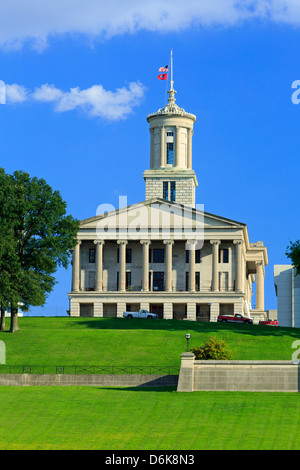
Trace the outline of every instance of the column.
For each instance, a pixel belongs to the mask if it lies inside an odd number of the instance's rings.
[[[196,302],[187,302],[187,320],[192,321],[196,321]]]
[[[142,290],[145,291],[149,291],[149,246],[152,242],[149,240],[141,240],[140,243],[142,244],[143,250],[143,267],[142,286]]]
[[[72,275],[73,283],[72,290],[76,292],[80,291],[80,246],[82,242],[80,241],[79,240],[73,251],[72,270]]]
[[[103,304],[104,303],[100,302],[95,301],[94,306],[94,317],[103,317]]]
[[[166,275],[165,288],[166,291],[172,291],[172,246],[174,242],[175,241],[169,240],[165,240],[164,243],[166,245],[165,268]]]
[[[188,287],[189,291],[194,292],[195,290],[195,255],[196,241],[188,241],[187,244],[187,248],[189,251],[189,272]]]
[[[77,300],[76,298],[71,298],[70,301],[70,316],[73,317],[79,317],[80,315],[80,304]]]
[[[118,302],[117,305],[117,318],[121,318],[123,317],[123,313],[126,311],[126,302]]]
[[[173,306],[172,302],[164,302],[163,307],[163,318],[166,319],[172,319],[173,317]]]
[[[192,169],[192,138],[193,132],[191,128],[188,128],[187,131],[187,167],[188,169]]]
[[[220,307],[218,302],[213,302],[211,303],[210,304],[210,321],[213,322],[217,322],[217,318],[220,312]]]
[[[234,240],[233,242],[236,246],[236,284],[235,288],[238,292],[243,290],[243,286],[242,267],[242,249],[243,241],[241,240]]]
[[[211,240],[210,242],[212,245],[212,253],[213,257],[212,264],[212,291],[218,291],[219,289],[219,248],[220,240]]]
[[[262,311],[264,311],[264,272],[263,263],[264,262],[260,261],[256,263],[256,309]]]
[[[117,243],[118,243],[120,247],[119,256],[119,291],[125,292],[126,290],[126,250],[127,240],[118,240]]]
[[[150,128],[150,167],[151,169],[154,168],[154,128]]]
[[[96,271],[95,286],[95,290],[99,292],[102,292],[103,288],[103,246],[105,242],[102,240],[95,240],[94,243],[96,246],[96,255],[95,259],[96,263]]]
[[[180,159],[180,126],[176,126],[176,135],[175,152],[175,160],[173,164],[173,166],[178,166]]]
[[[164,126],[161,126],[161,167],[165,167],[166,162],[165,159],[165,131]]]

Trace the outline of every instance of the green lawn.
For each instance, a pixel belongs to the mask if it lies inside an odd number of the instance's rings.
[[[0,340],[4,340],[6,347],[6,363],[12,365],[20,364],[41,365],[97,365],[144,366],[157,365],[180,366],[180,354],[186,350],[185,335],[188,331],[191,335],[190,346],[195,347],[207,340],[211,336],[224,339],[235,360],[290,360],[293,352],[292,345],[293,341],[300,338],[300,330],[296,329],[265,326],[193,322],[176,320],[147,320],[80,318],[37,318],[25,317],[19,319],[20,331],[14,334],[7,332],[0,332]],[[7,331],[9,328],[9,320],[7,320]]]
[[[0,419],[0,449],[69,449],[140,450],[287,449],[300,449],[300,395],[296,393],[212,392],[179,393],[173,388],[148,389],[144,388],[66,387],[11,387],[1,386],[0,391],[1,408]],[[180,355],[186,348],[185,335],[188,331],[191,335],[190,347],[198,346],[211,336],[224,339],[233,355],[233,359],[252,359],[291,360],[292,343],[300,337],[299,329],[182,321],[79,318],[24,318],[19,319],[20,329],[17,333],[0,332],[0,340],[5,341],[7,365],[117,365],[121,366],[138,365],[142,366],[157,365],[180,366]]]
[[[269,449],[300,450],[299,426],[300,422],[300,402],[298,393],[203,392],[179,393],[171,389],[163,389],[76,387],[0,387],[0,396],[2,404],[0,419],[0,449],[48,449],[159,450],[230,450]]]

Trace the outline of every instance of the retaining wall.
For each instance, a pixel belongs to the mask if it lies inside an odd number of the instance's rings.
[[[215,361],[209,360],[203,361],[195,360],[194,354],[190,353],[185,353],[181,355],[181,366],[177,390],[181,392],[204,391],[255,391],[296,392],[300,392],[300,382],[299,363],[294,363],[291,361]]]
[[[177,386],[178,380],[178,375],[123,375],[81,374],[83,375],[75,374],[0,374],[0,385],[23,386],[69,386],[86,386],[139,387]]]

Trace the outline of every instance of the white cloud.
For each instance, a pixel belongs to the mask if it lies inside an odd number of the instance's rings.
[[[55,112],[64,112],[77,109],[82,111],[91,117],[100,117],[106,120],[113,121],[124,119],[132,112],[134,107],[139,105],[144,96],[145,88],[143,84],[139,82],[132,82],[126,87],[119,88],[115,91],[105,90],[102,85],[94,85],[89,88],[81,90],[79,87],[73,88],[66,92],[55,87],[54,85],[44,84],[32,92],[17,84],[11,85],[6,85],[7,103],[21,103],[27,100],[38,102],[53,103]]]
[[[56,89],[54,85],[43,84],[41,87],[36,89],[32,94],[32,98],[37,101],[46,102],[51,102],[59,100],[63,94],[62,90]]]
[[[45,48],[50,37],[68,34],[79,34],[93,38],[103,38],[125,33],[134,33],[140,30],[168,32],[173,31],[181,31],[195,25],[211,26],[216,24],[228,26],[252,18],[262,18],[271,21],[300,25],[300,0],[151,0],[115,0],[107,3],[102,0],[1,0],[0,15],[0,45],[4,47],[20,48],[25,41],[31,41],[37,50]]]
[[[6,99],[8,104],[15,103],[22,103],[27,100],[27,91],[24,87],[17,84],[13,84],[11,85],[5,85],[6,93]]]

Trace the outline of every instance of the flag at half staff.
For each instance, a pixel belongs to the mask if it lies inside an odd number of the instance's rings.
[[[159,72],[168,72],[168,65],[167,65],[163,67],[161,67],[159,68]]]
[[[163,73],[165,74],[159,74],[157,78],[161,80],[167,80],[167,73]]]

